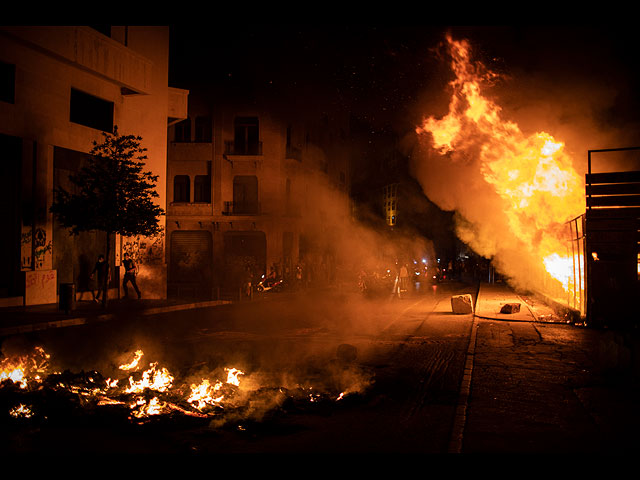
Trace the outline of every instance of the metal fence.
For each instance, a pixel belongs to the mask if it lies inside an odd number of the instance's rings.
[[[568,253],[572,260],[572,275],[567,294],[567,306],[579,313],[582,318],[586,315],[585,267],[585,236],[584,232],[585,222],[585,215],[583,214],[567,222],[569,238],[568,236]]]

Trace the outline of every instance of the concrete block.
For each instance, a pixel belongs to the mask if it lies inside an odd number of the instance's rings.
[[[507,303],[501,307],[500,313],[505,314],[511,314],[520,312],[520,303]]]
[[[473,313],[473,305],[472,298],[470,294],[465,294],[461,295],[451,296],[451,302],[452,310],[454,314],[466,314]]]

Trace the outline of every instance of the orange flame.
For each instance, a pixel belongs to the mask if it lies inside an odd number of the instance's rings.
[[[34,351],[26,355],[6,358],[0,361],[0,383],[6,380],[9,380],[20,385],[20,388],[27,388],[29,380],[40,381],[40,374],[44,373],[48,367],[48,362],[50,355],[45,352],[43,348],[38,346],[34,348]]]
[[[157,362],[151,364],[149,369],[143,372],[141,380],[135,381],[132,376],[129,379],[129,387],[125,388],[127,393],[138,393],[142,392],[146,389],[153,390],[160,392],[165,392],[170,389],[174,378],[165,367],[158,368]]]
[[[441,120],[430,116],[416,130],[418,134],[430,134],[433,148],[442,156],[456,153],[477,159],[482,178],[502,200],[501,209],[509,229],[529,255],[550,275],[568,289],[572,271],[573,260],[567,253],[567,240],[565,236],[565,222],[583,213],[585,209],[584,182],[572,166],[572,160],[564,148],[564,144],[545,132],[528,135],[522,132],[516,123],[501,118],[501,108],[482,94],[482,86],[495,79],[496,75],[486,70],[482,64],[471,62],[470,47],[467,41],[454,41],[451,37],[447,37],[452,69],[456,77],[450,82],[453,92],[449,105],[449,112]],[[482,223],[480,219],[469,219],[470,223]]]
[[[224,395],[218,393],[222,386],[222,382],[218,381],[212,386],[208,379],[204,379],[199,385],[191,384],[191,394],[187,401],[195,406],[198,410],[202,410],[207,406],[219,404],[223,399]]]
[[[239,382],[238,375],[244,375],[244,372],[241,371],[235,368],[230,368],[232,369],[225,369],[228,373],[227,379],[227,383],[237,386],[239,386]]]
[[[128,371],[137,368],[138,365],[141,359],[144,354],[142,350],[137,350],[135,353],[134,358],[130,363],[121,365],[120,364],[119,369]]]

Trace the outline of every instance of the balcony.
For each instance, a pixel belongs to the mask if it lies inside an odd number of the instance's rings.
[[[189,91],[187,90],[171,87],[169,87],[168,98],[169,99],[168,106],[168,113],[169,125],[171,125],[187,118],[188,100]]]
[[[260,202],[241,202],[225,201],[223,209],[222,214],[226,216],[237,215],[259,215],[261,212]]]
[[[138,53],[116,41],[101,34],[87,26],[4,26],[0,28],[4,33],[14,37],[72,65],[100,76],[120,86],[124,94],[147,94],[151,93],[153,63]]]
[[[233,141],[225,141],[224,144],[225,148],[224,151],[225,155],[242,156],[262,156],[262,142],[237,143]]]

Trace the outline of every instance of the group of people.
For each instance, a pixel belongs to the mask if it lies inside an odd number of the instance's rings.
[[[90,275],[90,280],[97,276],[97,293],[94,294],[93,302],[99,302],[101,295],[104,296],[111,280],[111,269],[103,254],[99,254],[96,263]],[[128,299],[128,283],[133,287],[139,299],[141,298],[141,291],[137,285],[136,278],[138,271],[138,267],[131,257],[129,253],[125,253],[122,263],[125,270],[122,285],[125,299]]]
[[[297,290],[304,287],[303,266],[299,264],[291,271],[287,265],[283,268],[277,264],[273,264],[269,269],[269,273],[262,275],[256,274],[250,266],[245,267],[245,273],[243,281],[244,296],[251,297],[253,289],[261,281],[266,287],[277,282],[284,282],[285,288]]]

